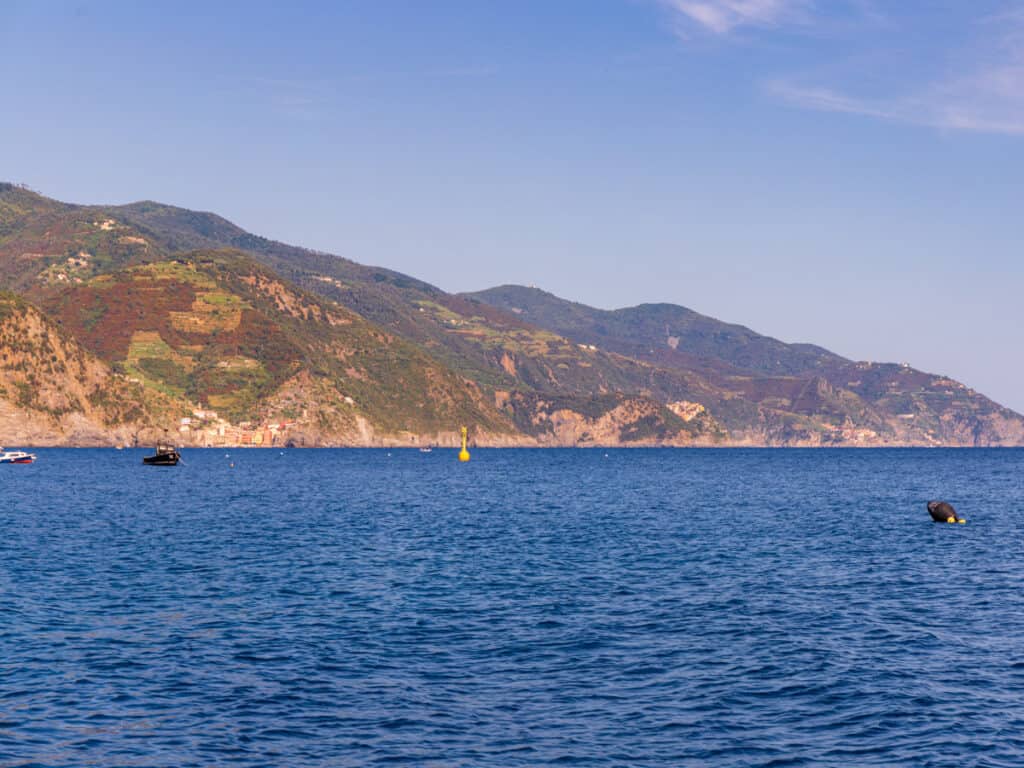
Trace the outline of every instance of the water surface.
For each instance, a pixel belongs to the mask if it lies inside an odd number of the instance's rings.
[[[302,450],[187,450],[179,468],[143,468],[140,451],[42,450],[33,466],[0,468],[0,766],[547,766],[855,765],[1012,766],[1024,765],[1024,450],[481,450],[464,466],[452,451]],[[970,520],[966,526],[932,525],[923,504],[946,497]]]

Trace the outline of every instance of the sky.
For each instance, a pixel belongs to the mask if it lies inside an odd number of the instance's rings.
[[[1019,344],[1024,318],[1024,0],[335,0],[331,2],[67,2],[0,0],[0,45],[5,63],[0,96],[0,177],[72,203],[120,203],[150,199],[218,213],[254,233],[412,274],[453,292],[509,283],[534,284],[564,297],[607,309],[663,300],[793,342],[813,342],[855,359],[900,362],[954,376],[1006,405],[1024,412],[1024,360]]]

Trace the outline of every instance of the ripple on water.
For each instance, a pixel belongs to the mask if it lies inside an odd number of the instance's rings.
[[[448,452],[370,451],[233,452],[230,473],[222,451],[190,451],[187,463],[172,470],[142,469],[135,451],[41,450],[38,464],[0,471],[5,501],[0,556],[0,765],[80,766],[363,765],[1019,766],[1024,763],[1024,593],[1022,451],[607,451],[476,451],[472,463],[460,466]],[[952,499],[971,521],[966,527],[931,525],[922,504],[938,494]]]

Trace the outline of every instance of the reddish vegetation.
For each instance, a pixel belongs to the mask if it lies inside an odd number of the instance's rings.
[[[137,331],[157,331],[168,345],[175,347],[190,343],[185,336],[171,326],[169,313],[173,311],[189,311],[197,295],[192,285],[169,281],[151,282],[121,278],[109,283],[91,284],[72,287],[55,299],[49,308],[61,324],[92,352],[109,363],[126,359],[132,334]]]
[[[63,325],[64,335],[114,365],[99,388],[77,404],[60,400],[68,388],[59,355],[40,344],[38,358],[23,356],[14,335],[3,352],[37,378],[58,382],[46,408],[74,415],[94,407],[110,417],[122,399],[112,381],[165,399],[152,412],[188,413],[196,402],[235,422],[274,419],[302,420],[305,440],[369,443],[381,437],[440,434],[460,423],[475,424],[504,441],[670,443],[722,439],[739,444],[824,445],[953,444],[1022,444],[1024,420],[954,381],[898,365],[854,362],[806,345],[790,345],[670,305],[658,304],[607,312],[565,302],[546,293],[508,286],[472,296],[451,296],[409,277],[253,237],[215,216],[148,203],[114,208],[70,206],[0,183],[0,284],[23,294]],[[0,401],[28,400],[38,386],[27,376]],[[706,409],[701,418],[679,419],[691,413],[681,405],[698,403]]]
[[[51,310],[65,329],[79,339],[86,348],[110,363],[126,361],[134,333],[155,331],[169,347],[197,362],[186,395],[203,402],[216,395],[239,396],[238,408],[248,409],[262,393],[272,391],[296,371],[303,356],[279,325],[259,311],[247,308],[240,310],[237,326],[207,331],[188,331],[175,324],[173,313],[194,313],[193,305],[197,298],[197,288],[193,283],[163,278],[156,280],[137,272],[120,273],[113,281],[101,280],[69,288],[51,301]],[[170,360],[155,368],[150,364],[149,373],[179,387],[186,383],[183,371]],[[238,356],[260,361],[259,369],[239,369],[223,364]]]

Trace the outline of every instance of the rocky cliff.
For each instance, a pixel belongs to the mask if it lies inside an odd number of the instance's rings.
[[[607,313],[536,290],[510,286],[470,295],[453,295],[412,277],[251,235],[218,216],[149,202],[118,207],[64,204],[12,185],[0,185],[0,286],[6,290],[0,340],[0,437],[10,444],[89,444],[149,442],[166,432],[185,445],[454,445],[464,423],[479,445],[1024,445],[1024,418],[949,378],[895,365],[850,361],[815,345],[788,344],[674,305],[646,305]]]

